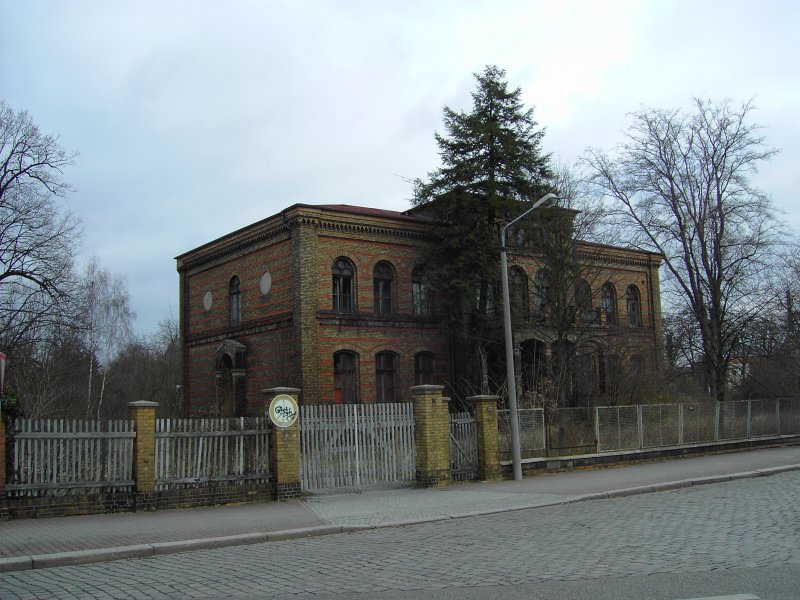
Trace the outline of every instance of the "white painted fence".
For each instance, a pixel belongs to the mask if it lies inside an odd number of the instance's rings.
[[[301,484],[303,490],[320,490],[344,487],[410,482],[416,477],[413,403],[375,404],[312,405],[300,406]]]
[[[13,424],[13,464],[6,490],[10,495],[19,496],[60,495],[71,493],[83,493],[101,490],[114,492],[129,491],[134,483],[132,469],[135,432],[133,422],[126,420],[94,421],[58,419],[16,419]]]
[[[267,418],[208,419],[156,419],[155,477],[156,491],[206,484],[214,482],[256,480],[269,481],[268,437],[270,429]]]

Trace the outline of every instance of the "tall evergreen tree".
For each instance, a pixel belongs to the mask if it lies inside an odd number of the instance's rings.
[[[475,308],[479,315],[492,314],[498,294],[500,274],[499,257],[499,234],[501,227],[528,207],[530,203],[549,191],[551,178],[550,155],[542,152],[541,143],[544,133],[535,120],[533,108],[526,108],[521,101],[521,88],[509,90],[504,71],[496,66],[486,66],[482,73],[476,73],[477,89],[472,93],[473,105],[471,113],[457,112],[446,106],[442,112],[446,135],[435,134],[443,166],[429,174],[427,181],[417,180],[413,202],[418,211],[429,215],[441,224],[438,231],[441,242],[432,248],[427,261],[429,282],[445,303],[454,330],[462,336],[470,337],[483,357],[484,343],[492,343],[481,320],[470,319]],[[465,357],[457,362],[474,374],[473,362]],[[485,367],[478,370],[485,374]]]

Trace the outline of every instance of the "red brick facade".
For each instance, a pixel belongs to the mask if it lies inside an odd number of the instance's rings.
[[[379,380],[392,382],[382,387],[393,392],[394,401],[411,401],[410,388],[421,381],[415,380],[415,355],[434,356],[433,380],[420,383],[444,383],[451,373],[449,337],[443,315],[433,302],[430,316],[415,316],[412,298],[412,270],[421,263],[426,245],[434,242],[429,220],[401,213],[356,207],[294,205],[281,213],[176,257],[180,280],[180,316],[183,341],[185,411],[193,415],[244,415],[263,412],[263,389],[287,386],[301,389],[301,403],[329,403],[337,400],[333,356],[342,351],[355,358],[355,392],[359,402],[376,402]],[[625,319],[625,288],[635,284],[640,294],[642,327],[637,331],[623,331],[623,337],[638,336],[655,361],[660,341],[660,310],[658,283],[658,256],[647,253],[586,245],[585,260],[606,264],[610,255],[615,266],[598,268],[617,289],[619,320]],[[352,271],[352,310],[334,311],[333,266],[341,258],[348,260]],[[389,263],[391,276],[383,314],[376,314],[374,273],[378,263]],[[521,266],[532,282],[536,271],[533,261],[510,256],[510,264]],[[389,352],[390,368],[377,375],[376,355]]]

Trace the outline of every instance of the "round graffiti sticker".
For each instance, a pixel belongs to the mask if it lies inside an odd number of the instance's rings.
[[[277,426],[283,428],[290,427],[297,420],[298,412],[298,405],[296,400],[292,396],[285,394],[278,394],[271,402],[269,408],[269,415],[272,422]]]

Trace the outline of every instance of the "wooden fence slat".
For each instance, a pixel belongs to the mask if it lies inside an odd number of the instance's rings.
[[[326,489],[346,486],[401,482],[413,479],[415,471],[414,460],[413,406],[406,403],[368,405],[306,405],[301,407],[300,415],[301,485],[305,490]]]
[[[93,489],[125,490],[131,488],[133,438],[135,434],[129,422],[119,421],[108,421],[105,428],[99,421],[63,419],[16,419],[13,426],[15,439],[11,477],[7,486],[7,493],[18,496],[34,496],[48,493],[55,490],[63,491]],[[131,448],[126,452],[121,452],[122,448]]]
[[[156,430],[156,490],[210,484],[216,482],[243,481],[252,479],[269,480],[269,463],[267,455],[269,430],[267,421],[263,418],[249,419],[241,417],[233,419],[179,419],[165,420]],[[264,458],[253,454],[259,449]]]

